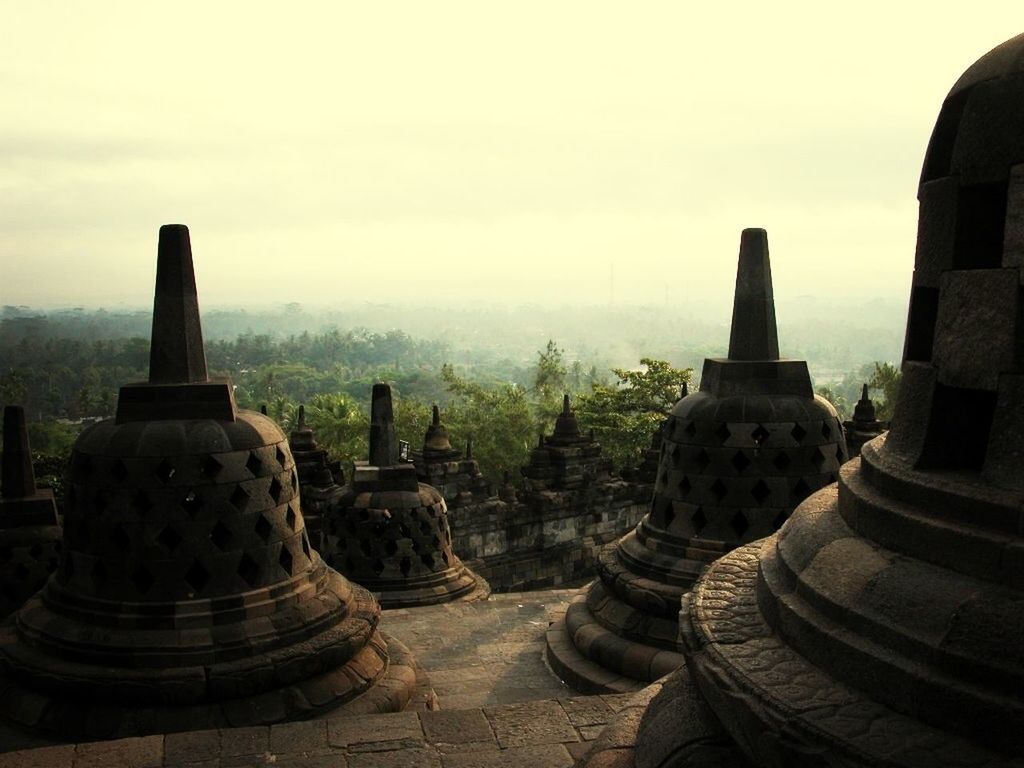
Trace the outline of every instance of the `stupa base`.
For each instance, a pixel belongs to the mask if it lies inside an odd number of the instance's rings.
[[[683,663],[683,656],[677,652],[678,606],[685,587],[658,581],[646,575],[639,575],[626,566],[621,557],[626,542],[636,541],[633,531],[621,540],[602,549],[598,556],[599,578],[590,584],[584,593],[574,598],[563,615],[553,622],[547,633],[546,657],[553,671],[580,693],[618,693],[635,691],[670,673]]]
[[[747,768],[751,765],[738,750],[703,699],[692,681],[687,667],[683,666],[664,678],[642,689],[617,713],[593,743],[590,749],[576,764],[576,768],[647,768],[654,766],[681,768]]]
[[[624,608],[628,616],[632,610],[603,591],[599,582],[595,582],[586,595],[578,595],[570,604],[564,615],[552,622],[546,634],[546,658],[553,671],[577,692],[593,694],[633,692],[677,669],[684,661],[683,656],[677,652],[647,644],[638,639],[624,637],[608,629],[591,612],[589,598],[596,592],[602,592],[604,604],[615,601],[613,608]]]
[[[108,739],[147,734],[267,724],[312,718],[350,709],[357,713],[398,711],[406,707],[419,691],[426,695],[423,679],[406,647],[378,630],[379,609],[366,590],[328,571],[330,587],[317,596],[329,602],[335,594],[350,595],[350,616],[317,634],[286,645],[232,661],[158,668],[143,666],[126,654],[117,666],[66,660],[59,653],[24,642],[13,619],[0,627],[0,716],[12,725],[57,742]],[[65,622],[78,649],[90,645],[98,650],[117,633],[111,627],[86,627]],[[18,617],[46,616],[48,611],[37,596]],[[272,616],[283,629],[284,622],[297,619],[286,611]],[[265,616],[267,627],[256,618],[248,628],[252,631],[277,625]],[[183,629],[178,643],[186,643],[197,632]],[[316,607],[302,603],[294,610],[311,612]]]
[[[485,600],[491,595],[491,589],[487,581],[467,568],[462,567],[461,572],[454,577],[437,584],[413,585],[406,587],[393,588],[389,584],[387,588],[370,583],[366,585],[378,602],[383,610],[434,605],[449,602],[471,602]]]
[[[758,607],[757,582],[761,548],[773,545],[773,538],[739,548],[711,566],[685,603],[680,625],[688,648],[688,668],[695,686],[738,746],[760,766],[824,765],[929,767],[1021,765],[1020,761],[1004,758],[956,735],[890,709],[815,666],[785,643],[765,620]],[[651,768],[669,768],[677,765],[674,748],[664,748],[665,760],[642,763]],[[644,721],[657,722],[660,707],[675,706],[668,699],[656,707],[653,701]],[[641,726],[637,737],[640,744],[656,735]],[[657,738],[671,737],[671,728],[658,727]]]

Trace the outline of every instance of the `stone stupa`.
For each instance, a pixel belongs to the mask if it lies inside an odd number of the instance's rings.
[[[318,446],[313,429],[306,422],[304,405],[300,405],[295,426],[289,437],[289,445],[295,462],[303,505],[303,514],[309,537],[315,548],[321,547],[323,515],[337,505],[343,492],[336,478],[342,473],[340,467],[332,467],[326,451]]]
[[[311,546],[304,525],[295,466],[286,438],[270,418],[236,408],[230,382],[208,378],[188,229],[178,224],[160,228],[149,381],[121,387],[115,417],[86,428],[74,444],[67,497],[64,546],[57,573],[0,631],[0,714],[10,722],[51,739],[86,741],[132,735],[271,723],[313,717],[329,711],[384,711],[404,708],[417,685],[408,651],[379,631],[380,608],[369,593],[328,568]]]
[[[445,500],[436,489],[418,481],[414,463],[400,461],[390,386],[376,383],[372,389],[369,462],[356,462],[352,483],[346,486],[337,506],[325,516],[323,552],[328,562],[348,577],[371,590],[386,609],[434,604],[451,601],[485,599],[490,591],[486,582],[466,567],[453,552]]]
[[[478,464],[472,455],[472,442],[468,440],[465,454],[452,446],[449,431],[441,420],[439,407],[435,404],[432,409],[432,420],[426,431],[421,451],[414,453],[413,457],[417,470],[419,481],[437,489],[443,496],[449,510],[485,502],[492,497],[490,485],[480,471]]]
[[[881,434],[889,427],[887,423],[877,420],[875,406],[868,393],[868,386],[865,382],[862,388],[862,394],[860,400],[855,404],[853,416],[844,423],[844,427],[850,458],[858,456],[863,445]]]
[[[638,768],[697,766],[950,768],[954,766],[1024,766],[1024,320],[1024,34],[992,50],[966,71],[946,97],[930,140],[919,187],[920,217],[901,383],[890,431],[863,446],[860,457],[843,466],[838,481],[805,500],[777,535],[743,546],[714,563],[682,603],[680,627],[688,664],[668,678],[640,717],[635,739],[622,719],[587,759],[589,766],[634,765]]]
[[[0,618],[6,617],[21,606],[44,585],[50,574],[57,568],[62,542],[62,534],[52,489],[37,487],[32,463],[24,410],[21,406],[10,405],[4,407],[3,431],[2,480],[0,484]]]
[[[584,494],[610,479],[612,467],[611,460],[603,456],[601,446],[594,438],[592,430],[585,434],[580,429],[569,395],[564,394],[562,410],[556,418],[552,435],[539,435],[538,444],[531,452],[528,464],[521,469],[525,488],[524,501],[542,510],[546,508],[579,504],[574,495]]]
[[[736,547],[774,532],[806,496],[834,480],[847,455],[843,432],[835,408],[814,393],[805,361],[780,359],[766,231],[758,228],[742,232],[728,359],[705,359],[699,391],[685,396],[674,407],[664,427],[660,463],[651,508],[632,532],[602,550],[598,559],[598,578],[547,631],[547,656],[553,668],[570,686],[587,693],[634,691],[679,667],[683,660],[678,648],[678,601],[711,562]]]

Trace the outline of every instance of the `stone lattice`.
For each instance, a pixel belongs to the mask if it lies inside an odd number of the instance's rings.
[[[463,565],[453,551],[445,501],[435,488],[418,482],[415,466],[411,463],[400,463],[395,436],[390,387],[378,383],[373,390],[370,447],[370,457],[379,464],[360,463],[356,465],[352,483],[345,487],[336,507],[324,517],[323,553],[328,562],[347,576],[376,593],[383,607],[401,607],[432,604],[457,599],[480,599],[489,593],[486,583]]]

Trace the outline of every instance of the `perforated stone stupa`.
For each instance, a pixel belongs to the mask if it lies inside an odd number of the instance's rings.
[[[737,764],[721,750],[715,762],[680,761],[715,730],[731,739],[731,751],[758,766],[1021,766],[1024,762],[1024,328],[1021,324],[1024,237],[1024,38],[1023,34],[992,50],[966,71],[947,96],[931,138],[921,179],[919,231],[901,385],[890,432],[867,443],[857,458],[842,468],[839,481],[805,500],[778,534],[742,547],[716,562],[684,600],[679,624],[688,655],[688,667],[670,678],[643,716],[634,754],[637,767]],[[608,755],[591,764],[608,766]]]
[[[0,631],[0,712],[9,721],[53,738],[83,740],[304,719],[341,706],[356,711],[401,709],[410,698],[416,681],[405,649],[379,632],[379,607],[369,593],[327,568],[310,544],[304,525],[294,461],[283,433],[269,418],[236,408],[230,383],[207,376],[188,229],[172,224],[160,229],[149,381],[121,387],[115,418],[86,428],[74,445],[67,497],[64,546],[57,574]]]
[[[52,490],[36,487],[24,411],[21,406],[10,405],[4,407],[2,471],[0,486],[0,617],[5,617],[22,606],[26,600],[40,589],[57,566],[62,542],[62,533]]]
[[[357,463],[351,484],[346,487],[337,507],[327,514],[324,521],[324,554],[328,562],[347,576],[376,593],[383,607],[403,607],[434,604],[459,599],[468,600],[485,598],[489,592],[487,584],[466,567],[453,552],[445,500],[434,487],[418,482],[415,464],[400,461],[394,422],[390,386],[375,383],[372,395],[369,461]]]
[[[677,617],[679,600],[711,561],[732,549],[776,531],[800,500],[834,480],[847,455],[841,424],[832,405],[814,393],[805,361],[780,359],[766,232],[748,228],[742,234],[728,359],[705,359],[700,389],[676,403],[665,426],[659,470],[650,511],[631,532],[599,554],[599,577],[548,632],[548,657],[555,671],[582,692],[631,691],[672,671],[683,662],[677,646]]]

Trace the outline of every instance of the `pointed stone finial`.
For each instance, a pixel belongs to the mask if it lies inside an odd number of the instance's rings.
[[[465,458],[470,461],[473,457],[473,443],[471,438],[468,438],[466,445],[466,451]]]
[[[2,485],[0,485],[0,495],[7,499],[24,498],[34,496],[37,491],[31,457],[25,416],[23,407],[18,405],[4,406],[2,457]]]
[[[208,378],[199,312],[196,286],[188,228],[183,225],[165,225],[160,228],[151,345],[149,382],[156,384],[168,384],[206,382]]]
[[[563,404],[562,415],[567,416],[571,415],[570,401],[570,397],[567,393],[563,395]]]
[[[688,396],[688,382],[683,382],[681,386],[680,395],[680,399],[684,398]]]
[[[302,429],[306,427],[304,404],[300,404],[298,411],[297,424],[297,429]]]
[[[391,391],[390,385],[382,383],[373,384],[371,408],[369,461],[370,466],[392,466],[399,463],[398,448],[398,443],[396,438]]]
[[[440,419],[439,408],[437,404],[432,405],[432,425],[436,426],[440,425]]]
[[[863,402],[869,400],[868,388],[868,384],[864,383],[862,387],[862,394],[860,400]]]
[[[267,404],[261,404],[260,407],[260,413],[265,416],[269,415],[268,414]]]
[[[764,229],[746,229],[742,231],[729,350],[729,360],[777,360],[779,356],[778,339],[767,236]]]

